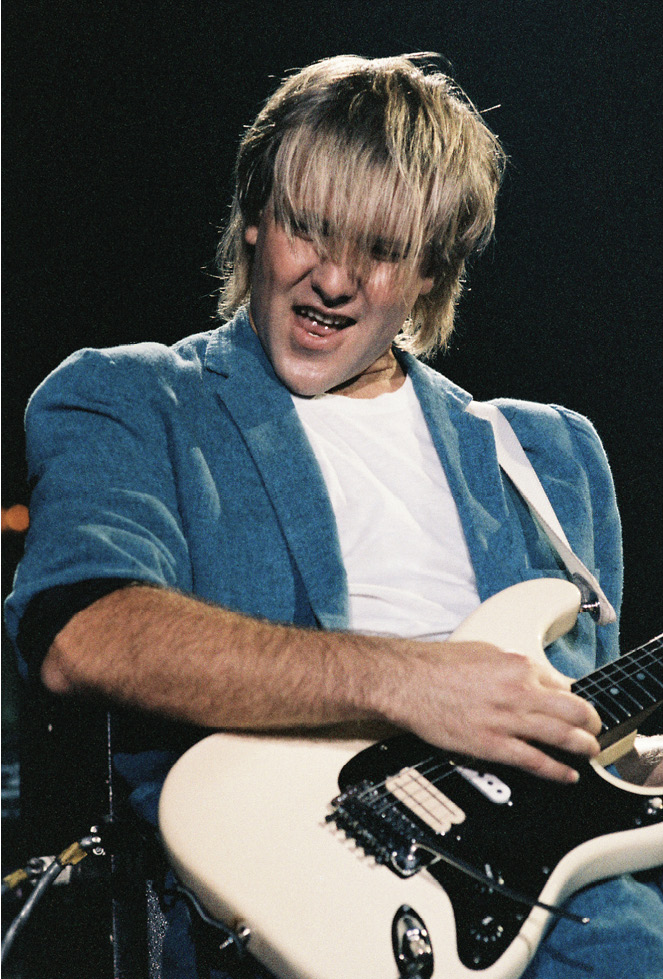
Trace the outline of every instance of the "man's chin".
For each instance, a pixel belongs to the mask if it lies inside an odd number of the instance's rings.
[[[279,372],[277,369],[277,375],[285,387],[293,394],[302,397],[314,397],[325,393],[337,386],[339,382],[334,378],[330,378],[326,376],[313,375],[309,375],[305,373],[300,374],[295,372]]]
[[[298,382],[289,383],[283,380],[284,385],[293,395],[301,397],[310,398],[324,394],[329,389],[321,384]]]

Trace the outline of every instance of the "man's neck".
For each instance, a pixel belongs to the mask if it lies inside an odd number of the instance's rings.
[[[365,371],[341,385],[332,389],[329,393],[353,398],[364,399],[374,398],[384,394],[395,392],[403,385],[406,375],[391,348]]]

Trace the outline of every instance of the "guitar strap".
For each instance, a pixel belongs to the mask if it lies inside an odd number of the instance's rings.
[[[616,621],[616,614],[595,577],[573,551],[541,483],[534,469],[509,422],[495,405],[472,401],[466,411],[491,423],[493,430],[499,465],[510,479],[527,504],[531,512],[546,534],[553,548],[582,592],[583,602],[593,614],[599,624],[606,624]]]

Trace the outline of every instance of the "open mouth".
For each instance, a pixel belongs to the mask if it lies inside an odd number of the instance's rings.
[[[339,315],[328,314],[309,306],[295,306],[294,311],[297,316],[307,321],[307,331],[314,336],[323,336],[337,330],[343,329],[354,324],[357,321],[350,317]]]

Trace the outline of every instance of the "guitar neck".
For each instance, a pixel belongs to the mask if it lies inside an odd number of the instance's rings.
[[[601,747],[605,748],[634,730],[663,700],[663,634],[572,684],[572,691],[592,703],[600,715],[603,725],[599,740]]]

